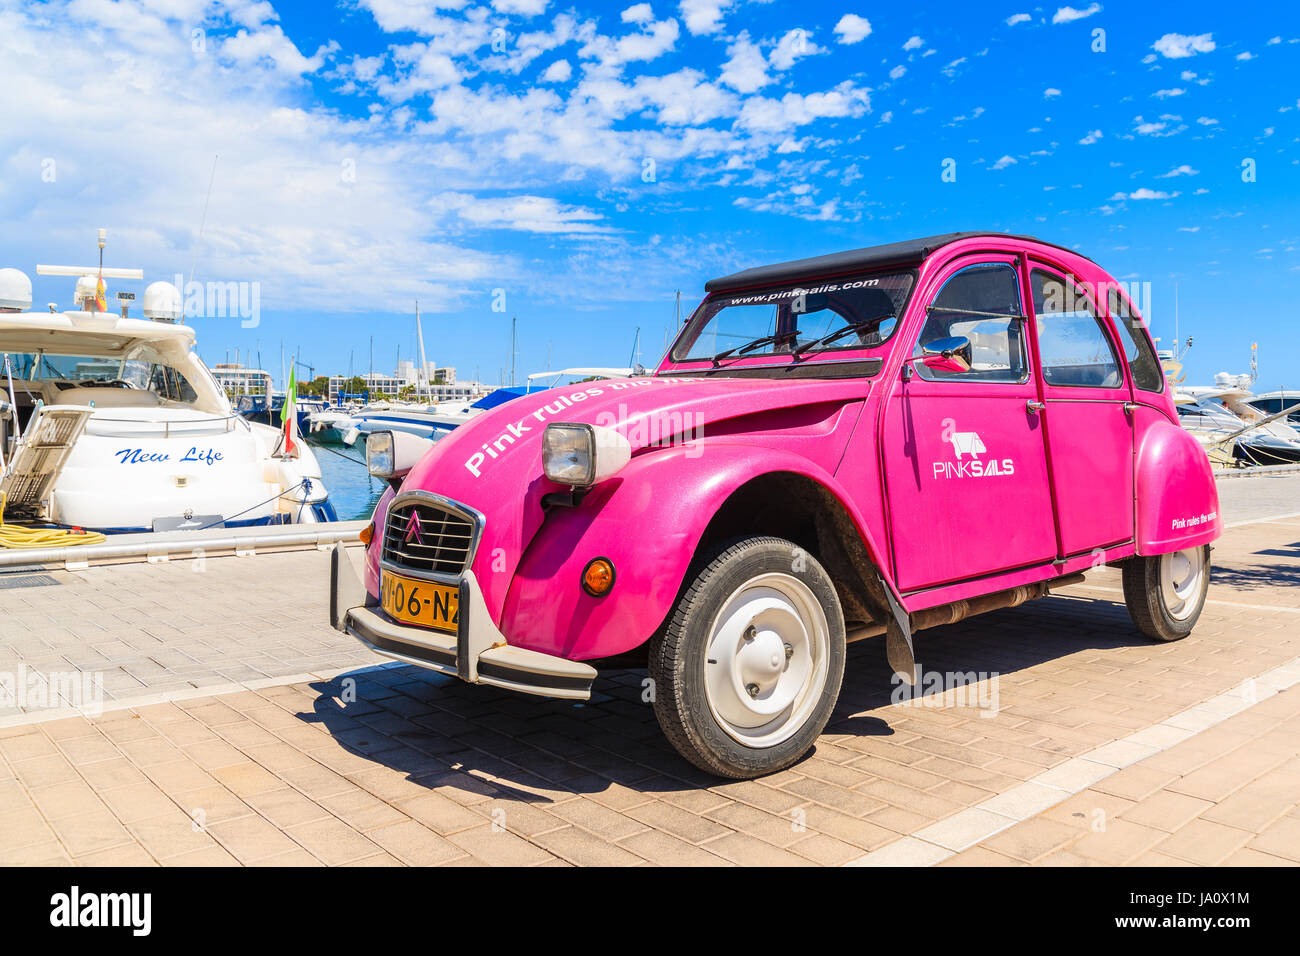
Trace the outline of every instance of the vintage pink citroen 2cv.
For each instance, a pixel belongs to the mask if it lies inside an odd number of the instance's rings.
[[[745,778],[785,769],[808,752],[830,717],[840,686],[849,641],[881,634],[889,662],[903,681],[915,679],[914,632],[1044,595],[1102,562],[1122,565],[1124,597],[1136,629],[1153,640],[1174,641],[1191,632],[1210,583],[1209,545],[1221,532],[1217,494],[1206,454],[1178,420],[1147,330],[1120,284],[1087,257],[1040,240],[990,233],[956,233],[767,266],[716,279],[658,368],[644,377],[591,381],[520,397],[465,423],[435,445],[401,433],[371,434],[367,447],[370,470],[391,484],[375,509],[360,577],[341,547],[333,553],[331,622],[388,658],[428,667],[471,682],[561,698],[586,699],[599,661],[647,644],[653,708],[668,739],[689,761],[720,776]]]

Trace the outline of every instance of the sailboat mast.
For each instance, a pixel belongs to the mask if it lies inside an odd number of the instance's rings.
[[[416,316],[417,348],[420,367],[416,377],[417,384],[417,396],[419,393],[419,388],[421,381],[428,385],[427,378],[427,370],[426,359],[418,301],[417,299],[415,306]]]

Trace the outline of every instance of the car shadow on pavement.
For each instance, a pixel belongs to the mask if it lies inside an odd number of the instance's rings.
[[[579,703],[522,695],[463,682],[419,667],[391,664],[349,673],[310,685],[317,694],[311,711],[298,714],[303,721],[321,725],[342,748],[431,789],[455,788],[464,802],[490,798],[546,804],[577,794],[596,794],[621,787],[652,794],[699,790],[727,783],[690,765],[668,745],[654,716],[644,669],[602,669],[589,701]],[[1117,648],[1145,642],[1132,626],[1121,603],[1055,595],[1019,608],[1004,610],[919,634],[916,645],[921,672],[1002,675],[1085,650]],[[883,639],[874,638],[850,645],[840,700],[824,733],[855,738],[892,736],[890,699],[898,686],[884,658]]]
[[[1239,564],[1213,565],[1211,573],[1211,583],[1231,588],[1251,590],[1300,586],[1300,542],[1278,547],[1256,551],[1253,555],[1291,559],[1291,563],[1259,564]]]

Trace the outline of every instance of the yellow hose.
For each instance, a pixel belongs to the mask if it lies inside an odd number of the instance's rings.
[[[92,531],[40,528],[28,528],[6,523],[3,519],[3,513],[6,502],[6,496],[0,492],[0,548],[23,549],[53,548],[104,543],[108,538],[103,533]]]

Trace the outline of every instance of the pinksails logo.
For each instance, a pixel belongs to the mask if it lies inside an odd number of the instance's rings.
[[[933,461],[933,478],[975,478],[1014,475],[1014,460],[1010,458],[983,461],[980,457],[987,449],[980,435],[973,431],[964,432],[958,430],[953,418],[945,418],[942,423],[941,441],[952,445],[955,461]]]

